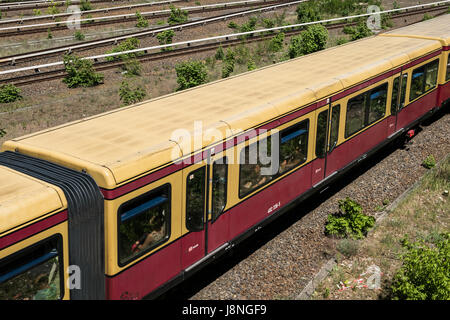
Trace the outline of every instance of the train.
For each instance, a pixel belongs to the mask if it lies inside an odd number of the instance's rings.
[[[420,123],[439,110],[448,108],[450,97],[450,13],[436,18],[276,64],[69,123],[4,142],[0,154],[0,299],[31,300],[49,299],[100,300],[147,299],[159,296],[270,223],[293,206],[316,194],[384,146],[412,132]]]

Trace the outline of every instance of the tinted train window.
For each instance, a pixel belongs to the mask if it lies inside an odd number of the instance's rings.
[[[223,211],[226,205],[227,197],[227,158],[225,157],[214,162],[212,168],[213,172],[212,175],[212,219],[215,220],[218,218]]]
[[[347,106],[346,124],[345,137],[347,138],[367,126],[384,117],[386,108],[388,83],[384,84],[364,93],[357,96],[349,100]]]
[[[191,231],[198,231],[203,230],[204,223],[205,203],[206,170],[206,167],[202,167],[190,173],[187,178],[186,189],[187,194],[186,197],[186,228]]]
[[[410,102],[416,99],[428,91],[436,87],[437,83],[439,60],[434,61],[414,70],[412,76],[410,96]]]
[[[371,91],[368,97],[369,101],[368,124],[370,124],[384,117],[386,109],[387,95],[387,91],[388,85],[386,82],[383,86],[378,87]]]
[[[120,208],[118,213],[119,237],[119,256],[120,264],[123,265],[127,262],[147,252],[168,240],[170,231],[170,185],[166,185],[123,204]]]
[[[63,288],[63,269],[62,240],[61,236],[55,236],[50,239],[23,250],[13,256],[0,260],[0,300],[56,300],[62,298]]]
[[[321,158],[325,157],[326,149],[326,139],[328,120],[328,110],[325,110],[318,115],[317,126],[316,147],[316,157]]]
[[[404,74],[401,83],[401,93],[400,102],[400,106],[399,110],[405,107],[406,99],[406,94],[408,78],[408,74]]]
[[[282,131],[280,137],[280,150],[279,173],[282,174],[307,161],[308,140],[309,120],[305,120],[293,126]]]
[[[274,175],[268,174],[271,168],[271,137],[258,141],[248,146],[241,150],[240,159],[240,173],[239,194],[239,198],[243,197],[271,181]]]
[[[400,76],[399,76],[395,78],[393,82],[393,89],[391,103],[391,114],[394,115],[396,114],[399,108],[398,107],[400,96],[399,98],[400,90]]]
[[[350,136],[364,128],[365,111],[366,103],[366,94],[361,94],[349,100],[347,105],[346,124],[346,137]]]
[[[339,129],[340,111],[340,105],[333,106],[331,120],[330,136],[330,140],[329,147],[330,145],[330,150],[334,148],[337,144],[338,140]]]
[[[447,81],[450,80],[450,53],[448,56],[447,71],[446,79]]]

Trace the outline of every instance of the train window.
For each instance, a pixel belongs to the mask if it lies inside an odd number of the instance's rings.
[[[280,164],[279,173],[282,174],[307,161],[308,140],[309,120],[305,120],[297,124],[282,131],[280,137]]]
[[[325,157],[325,153],[326,153],[325,149],[326,145],[328,118],[328,110],[326,110],[321,112],[318,116],[317,123],[316,149],[316,157],[321,158]]]
[[[0,300],[56,300],[62,298],[63,289],[63,267],[62,263],[63,259],[62,250],[62,237],[58,235],[36,244],[0,261]]]
[[[384,117],[386,111],[387,93],[388,84],[386,83],[371,91],[368,96],[369,100],[368,125]]]
[[[120,207],[118,212],[119,238],[119,255],[120,265],[124,265],[133,259],[147,252],[168,240],[170,231],[170,185],[167,184],[150,192],[140,196],[125,203]]]
[[[413,72],[411,85],[410,98],[410,102],[416,99],[422,95],[426,92],[436,87],[437,81],[438,72],[439,60],[434,61],[414,70]]]
[[[268,183],[274,177],[266,171],[270,171],[271,163],[271,136],[262,140],[260,140],[248,146],[241,150],[240,161],[239,197],[241,198]],[[265,159],[261,158],[264,154]]]
[[[400,96],[399,98],[400,90],[400,76],[399,76],[395,78],[393,82],[393,88],[391,104],[391,115],[395,115],[399,109],[398,107]]]
[[[401,83],[401,91],[400,102],[400,106],[399,110],[400,110],[405,107],[406,99],[406,94],[408,78],[408,74],[404,74]]]
[[[384,117],[386,108],[388,83],[383,84],[371,90],[361,94],[349,100],[347,106],[346,124],[345,137],[347,138],[367,126]]]
[[[450,79],[450,54],[449,52],[447,59],[448,59],[447,62],[448,60],[447,64],[447,68],[446,81],[449,81]]]
[[[330,141],[329,145],[331,150],[337,145],[338,139],[339,128],[340,112],[340,105],[337,105],[333,107],[332,111],[331,120],[330,137]]]
[[[227,162],[227,158],[225,157],[214,162],[212,166],[212,217],[213,221],[217,219],[223,211],[226,205],[227,197]]]
[[[203,230],[204,224],[205,202],[206,169],[206,167],[204,166],[188,174],[186,186],[186,228],[190,231],[198,231]]]
[[[346,138],[352,135],[360,130],[364,127],[365,116],[366,94],[361,94],[349,100],[347,105],[346,124]]]

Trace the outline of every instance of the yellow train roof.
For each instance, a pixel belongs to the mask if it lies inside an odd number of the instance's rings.
[[[2,149],[20,152],[55,162],[77,170],[86,170],[101,187],[111,189],[145,172],[169,163],[175,157],[185,156],[191,152],[191,143],[174,138],[173,133],[180,129],[184,129],[192,133],[200,121],[204,131],[212,128],[230,136],[240,131],[250,129],[290,111],[327,97],[351,86],[441,48],[440,42],[431,40],[377,36],[329,49],[250,72],[224,80],[217,81],[195,88],[151,100],[129,107],[120,109],[5,142]],[[202,142],[202,147],[222,140],[218,137],[213,137]]]
[[[2,166],[0,166],[0,175],[1,179],[0,188],[0,234],[15,227],[23,224],[48,213],[63,209],[67,207],[67,203],[61,189],[41,181]]]
[[[400,28],[381,34],[384,36],[406,36],[411,37],[433,39],[440,40],[444,47],[450,45],[450,14],[446,14],[423,22]]]

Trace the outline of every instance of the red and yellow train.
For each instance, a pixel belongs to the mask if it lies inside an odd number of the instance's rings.
[[[5,142],[0,157],[0,299],[136,299],[158,295],[185,278],[283,213],[290,206],[320,190],[368,156],[414,127],[435,111],[447,105],[450,97],[450,14],[444,16],[250,72],[85,119]],[[270,147],[279,165],[269,174],[261,174],[268,165],[260,154],[250,162],[252,147],[266,144]]]

